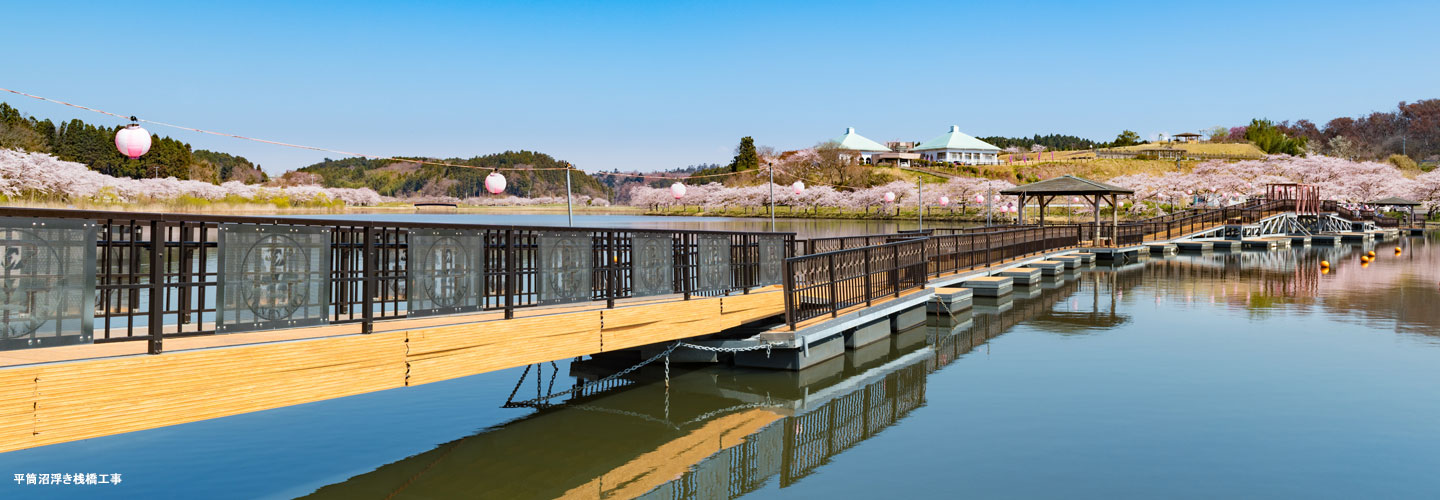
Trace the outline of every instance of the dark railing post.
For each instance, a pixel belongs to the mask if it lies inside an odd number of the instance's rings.
[[[374,300],[376,293],[376,286],[378,278],[377,260],[375,241],[377,236],[373,226],[368,225],[364,227],[363,234],[364,239],[362,261],[362,291],[363,295],[362,304],[362,333],[368,334],[373,332],[374,309]]]
[[[991,251],[990,232],[984,233],[985,239],[985,260],[984,264],[987,268],[990,264],[991,260]]]
[[[619,276],[618,245],[617,239],[614,232],[607,232],[606,239],[610,262],[606,263],[606,281],[607,285],[606,296],[607,300],[606,307],[612,309],[615,307],[615,298],[618,293],[617,282]]]
[[[515,300],[515,296],[518,291],[517,282],[517,272],[514,230],[506,230],[505,233],[505,282],[504,319],[512,319],[514,316]]]
[[[873,277],[872,272],[871,251],[870,247],[865,247],[862,252],[863,266],[863,270],[865,278],[865,282],[864,287],[867,307],[871,306],[874,296],[872,283]]]
[[[892,278],[893,292],[895,297],[900,297],[900,274],[901,266],[899,249],[900,245],[898,244],[893,247],[893,256],[894,260],[892,266]]]
[[[835,253],[827,254],[827,263],[829,279],[829,289],[832,317],[837,317],[839,305],[838,286],[836,275],[835,261],[834,257]]]
[[[788,325],[790,330],[794,331],[796,326],[796,319],[795,282],[792,270],[793,268],[790,260],[786,259],[782,264],[783,284],[783,289],[785,308],[785,321]]]
[[[149,279],[150,283],[148,307],[148,329],[149,335],[148,354],[161,354],[163,350],[163,339],[164,297],[165,293],[164,276],[165,226],[161,220],[153,220],[151,224],[149,264],[150,268]]]

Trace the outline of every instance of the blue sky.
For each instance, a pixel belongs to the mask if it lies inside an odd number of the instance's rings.
[[[1316,120],[1392,109],[1398,102],[1440,97],[1440,40],[1433,32],[1438,2],[902,2],[319,2],[74,2],[8,2],[0,11],[0,47],[7,48],[0,86],[159,121],[341,150],[385,155],[472,156],[512,149],[540,150],[588,169],[657,169],[728,160],[742,135],[781,149],[806,147],[841,134],[848,125],[874,140],[926,140],[955,124],[974,136],[1064,133],[1109,140],[1124,128],[1148,135],[1247,123],[1252,117]],[[334,155],[149,127],[197,146],[247,156],[275,174]],[[110,123],[112,118],[7,94],[0,98],[35,116]]]

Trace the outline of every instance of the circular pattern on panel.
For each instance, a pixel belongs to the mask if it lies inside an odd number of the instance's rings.
[[[294,239],[287,235],[267,235],[250,246],[243,260],[241,273],[244,283],[239,288],[242,303],[258,318],[270,321],[281,320],[291,317],[298,309],[306,304],[309,294],[310,261],[304,248]]]
[[[585,274],[591,272],[588,266],[584,265],[588,260],[587,253],[591,251],[591,245],[585,240],[570,238],[558,238],[546,256],[548,268],[553,271],[543,274],[547,291],[557,298],[570,299],[586,297],[590,290],[581,290],[587,281]]]
[[[12,234],[18,233],[23,237],[0,242],[0,288],[0,334],[9,339],[25,337],[35,333],[47,320],[55,319],[62,306],[62,293],[57,290],[55,280],[62,275],[62,262],[57,251],[47,242],[31,232],[15,229]]]
[[[635,283],[633,288],[638,291],[659,291],[673,288],[672,277],[671,273],[666,272],[671,264],[672,244],[668,238],[637,238],[633,240],[635,244],[633,268]]]
[[[702,288],[707,289],[715,289],[728,288],[729,281],[728,270],[729,259],[727,242],[720,239],[708,240],[701,246],[700,273],[703,281]]]
[[[439,236],[426,250],[424,256],[424,277],[420,286],[436,307],[455,307],[463,305],[472,292],[468,276],[470,272],[470,253],[458,239],[450,236]]]

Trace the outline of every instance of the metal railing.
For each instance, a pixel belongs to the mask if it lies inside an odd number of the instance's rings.
[[[875,299],[891,296],[898,297],[904,291],[923,287],[927,279],[927,255],[928,238],[917,238],[877,245],[794,257],[786,259],[783,272],[786,313],[786,322],[793,328],[799,322],[828,314],[834,317],[842,309],[861,304],[872,304]]]
[[[761,238],[784,238],[783,253],[793,247],[794,233],[762,233],[641,229],[610,229],[389,222],[356,220],[4,208],[0,215],[19,218],[87,220],[97,225],[93,342],[149,341],[151,354],[161,352],[163,338],[215,334],[220,283],[220,227],[231,224],[317,229],[329,234],[326,323],[361,323],[363,332],[371,332],[375,321],[409,316],[407,274],[411,262],[410,233],[417,230],[459,230],[478,236],[484,271],[479,283],[479,311],[503,311],[505,318],[512,318],[517,309],[540,306],[538,240],[542,233],[586,234],[590,239],[591,275],[589,301],[604,301],[613,308],[616,300],[635,296],[637,264],[631,237],[638,235],[669,237],[673,278],[669,292],[689,298],[743,292],[763,285]],[[729,275],[718,279],[720,286],[701,286],[700,238],[717,235],[729,239]]]
[[[928,229],[917,231],[903,231],[895,233],[812,238],[808,239],[794,239],[792,255],[806,255],[850,249],[883,244],[894,241],[924,237],[932,234],[933,230]]]
[[[855,237],[848,242],[856,247],[788,258],[785,266],[786,322],[792,330],[801,322],[828,314],[835,318],[841,310],[862,304],[869,305],[876,299],[923,287],[928,277],[987,267],[1010,260],[1078,246],[1085,242],[1113,242],[1120,246],[1137,245],[1147,241],[1167,240],[1231,223],[1250,224],[1294,208],[1294,202],[1287,200],[1265,201],[1261,200],[1225,208],[1189,210],[1183,213],[1116,225],[1086,224],[1043,226],[997,226]],[[844,238],[830,238],[825,241],[840,241]]]

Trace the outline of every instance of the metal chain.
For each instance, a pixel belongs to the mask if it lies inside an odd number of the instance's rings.
[[[678,343],[671,346],[664,351],[640,363],[621,371],[590,383],[580,385],[561,392],[543,396],[524,401],[513,403],[517,405],[528,405],[572,394],[580,391],[593,384],[603,384],[622,377],[630,373],[663,357],[667,357],[675,349],[680,345]]]
[[[577,386],[561,392],[541,396],[524,401],[512,402],[515,406],[527,406],[576,393],[592,385],[606,383],[625,376],[664,357],[665,362],[666,380],[667,388],[669,381],[669,355],[676,349],[682,347],[711,352],[730,352],[728,353],[765,350],[768,358],[775,344],[768,342],[758,345],[738,348],[705,346],[681,342],[677,342],[649,359],[621,371],[598,380]],[[537,390],[540,382],[537,377]],[[530,368],[527,364],[527,375]]]

